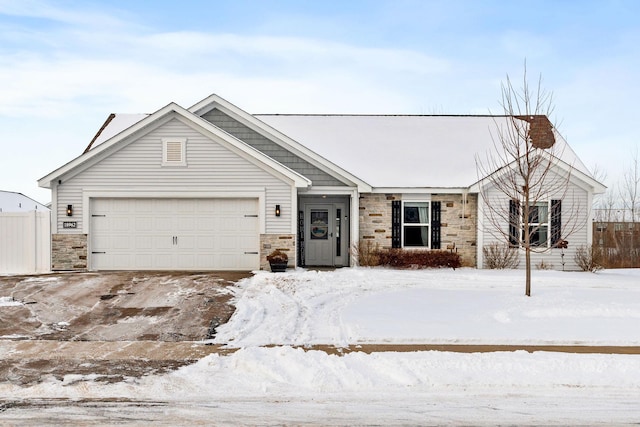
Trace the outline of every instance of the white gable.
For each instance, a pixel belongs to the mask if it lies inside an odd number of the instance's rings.
[[[458,188],[467,187],[477,181],[476,154],[482,157],[494,150],[492,135],[496,126],[496,121],[506,123],[506,118],[486,116],[397,116],[323,115],[256,115],[256,117],[375,187],[415,187]],[[564,161],[590,176],[587,169],[562,138],[558,137],[557,142]]]

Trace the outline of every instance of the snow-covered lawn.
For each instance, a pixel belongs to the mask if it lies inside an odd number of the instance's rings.
[[[597,274],[569,272],[535,271],[531,297],[524,296],[524,273],[520,271],[487,271],[471,269],[414,270],[410,271],[359,268],[324,272],[311,271],[281,274],[260,273],[238,284],[236,311],[230,322],[219,328],[216,342],[242,347],[271,344],[331,344],[341,346],[362,343],[477,343],[510,344],[514,343],[640,345],[640,270],[622,270],[602,271]]]
[[[172,373],[109,385],[69,375],[63,382],[50,379],[28,388],[0,383],[0,394],[17,401],[49,398],[134,400],[136,404],[108,405],[56,410],[51,408],[0,412],[0,419],[49,421],[61,416],[87,422],[117,417],[119,422],[163,421],[167,424],[204,423],[267,425],[278,424],[346,425],[350,424],[403,425],[587,424],[591,425],[630,424],[640,422],[640,355],[578,354],[521,351],[489,353],[414,352],[352,353],[340,356],[294,348],[290,345],[330,344],[354,346],[361,343],[515,343],[640,345],[640,270],[611,270],[595,274],[535,271],[531,299],[524,296],[523,272],[512,271],[448,270],[401,271],[358,268],[330,272],[298,271],[281,274],[259,273],[235,286],[237,310],[230,322],[219,328],[215,343],[227,343],[241,349],[228,356],[213,355]],[[141,401],[162,403],[139,405]]]

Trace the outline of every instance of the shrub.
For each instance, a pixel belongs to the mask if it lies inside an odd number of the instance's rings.
[[[359,266],[375,266],[379,265],[379,259],[378,254],[380,250],[380,247],[378,243],[374,244],[371,240],[360,240],[352,249],[357,257]]]
[[[604,256],[602,249],[598,247],[594,246],[587,247],[583,246],[577,248],[574,259],[578,266],[584,271],[595,272],[603,268],[603,260]]]
[[[492,269],[508,269],[506,268],[514,269],[518,267],[520,262],[519,257],[518,249],[505,244],[492,243],[483,247],[484,262],[485,262],[487,268]]]
[[[442,250],[433,250],[429,251],[396,249],[386,249],[377,252],[379,265],[397,268],[430,268],[449,267],[454,269],[461,266],[460,254]]]

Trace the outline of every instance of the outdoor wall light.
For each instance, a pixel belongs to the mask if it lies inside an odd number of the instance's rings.
[[[70,204],[68,205],[67,206],[66,212],[67,216],[72,216],[73,214],[73,206]]]
[[[278,204],[279,205],[275,205],[275,215],[276,217],[280,217],[281,213],[280,205]]]

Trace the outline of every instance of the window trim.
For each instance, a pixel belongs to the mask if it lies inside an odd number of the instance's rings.
[[[402,200],[400,215],[401,221],[400,220],[401,234],[401,248],[405,249],[430,250],[432,245],[432,235],[431,237],[432,225],[431,221],[433,213],[431,200],[419,199],[408,199],[406,200]],[[423,203],[427,204],[428,210],[428,215],[427,222],[421,223],[405,223],[405,203]],[[427,238],[428,244],[425,246],[407,246],[405,243],[405,226],[417,226],[421,227],[423,226],[427,227]]]
[[[546,201],[541,201],[530,203],[529,208],[529,216],[531,219],[532,213],[531,208],[534,207],[546,204],[547,208],[547,215],[546,222],[536,222],[526,221],[530,229],[533,229],[533,233],[530,233],[530,237],[529,246],[537,248],[551,248],[551,199],[547,199]],[[532,234],[537,232],[542,227],[546,227],[547,232],[546,235],[546,239],[542,242],[535,243],[531,240]],[[521,228],[521,241],[525,242],[524,241],[524,221]]]
[[[177,138],[174,137],[170,138],[162,138],[162,166],[172,166],[183,167],[187,166],[186,157],[186,148],[187,138]],[[180,143],[180,151],[181,159],[180,161],[172,160],[168,160],[168,146],[172,143]]]

